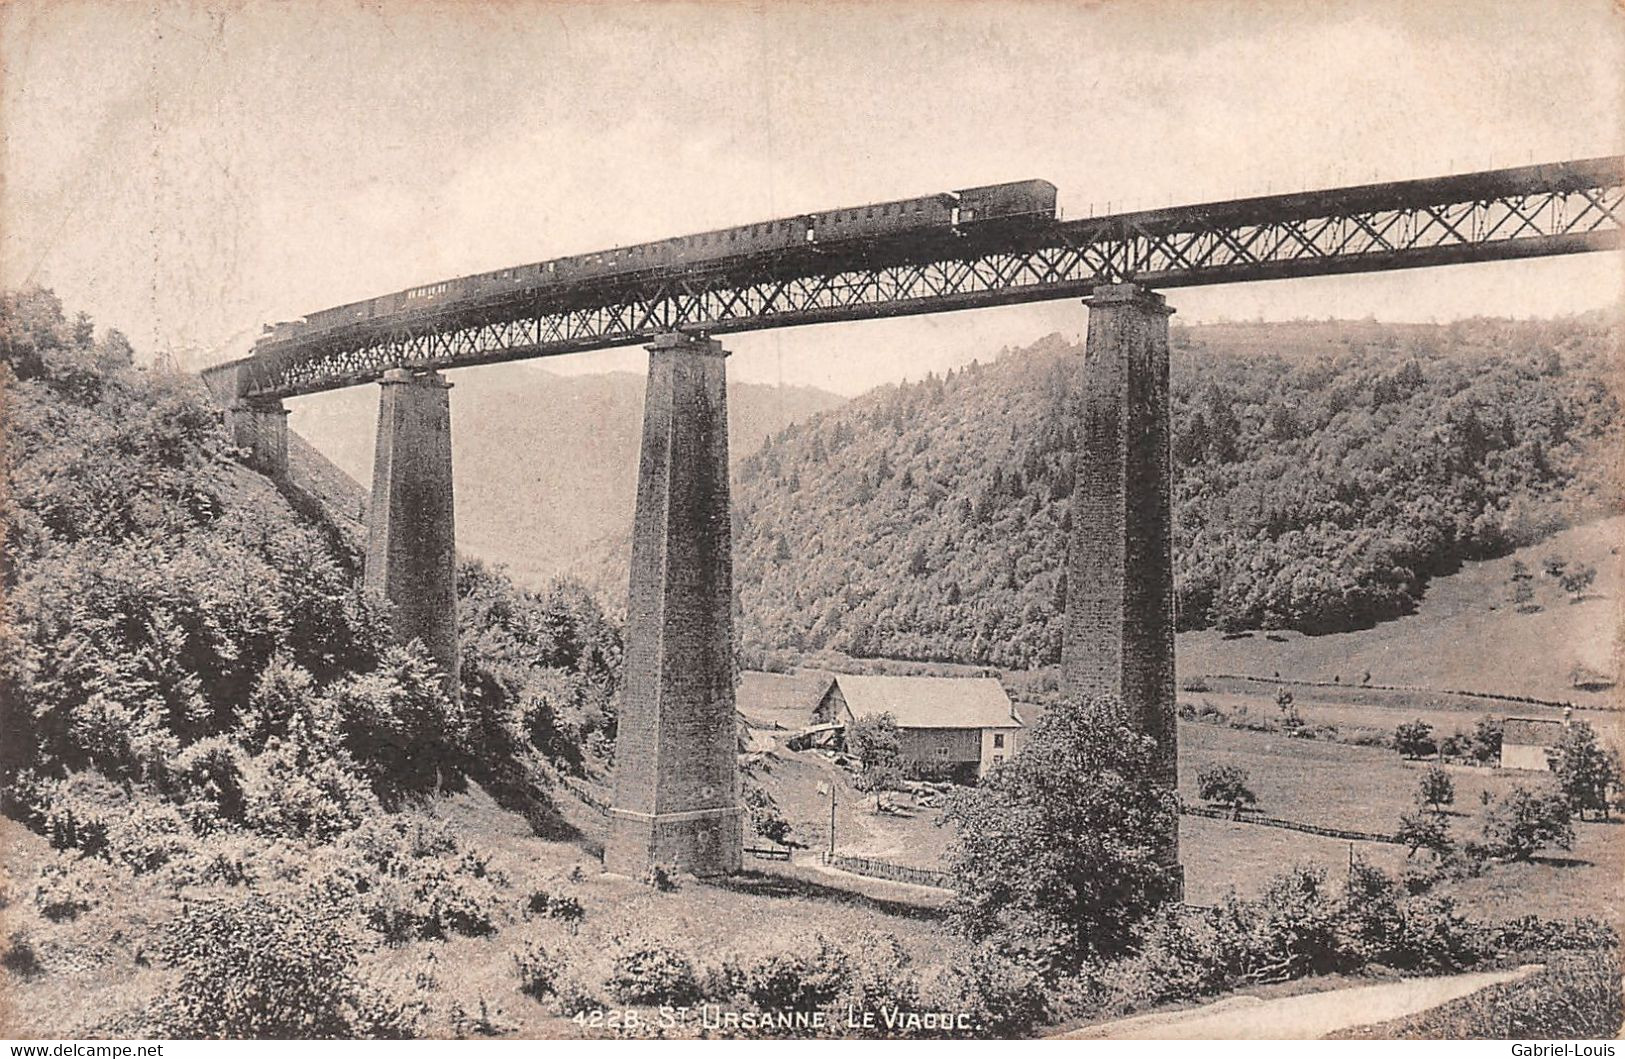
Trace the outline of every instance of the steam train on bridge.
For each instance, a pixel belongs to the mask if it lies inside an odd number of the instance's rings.
[[[447,280],[315,312],[299,320],[271,325],[255,344],[255,355],[266,355],[285,342],[308,339],[370,321],[410,317],[587,280],[630,277],[675,268],[713,268],[760,255],[824,254],[860,249],[867,241],[909,233],[959,235],[1055,220],[1057,188],[1037,179],[997,184],[780,219],[534,263]]]

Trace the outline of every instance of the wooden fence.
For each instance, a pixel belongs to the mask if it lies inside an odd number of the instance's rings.
[[[1215,809],[1197,806],[1186,805],[1181,807],[1182,814],[1212,819],[1275,827],[1327,837],[1355,841],[1368,841],[1392,844],[1404,844],[1393,835],[1334,828],[1264,816],[1243,814],[1238,818],[1231,810]]]
[[[904,866],[877,859],[834,854],[825,851],[821,855],[822,862],[838,869],[860,875],[940,889],[952,889],[951,878],[946,872]]]

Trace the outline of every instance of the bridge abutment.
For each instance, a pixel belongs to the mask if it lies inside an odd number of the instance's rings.
[[[1100,285],[1085,302],[1089,309],[1069,550],[1060,689],[1069,698],[1106,694],[1122,700],[1134,725],[1157,741],[1155,780],[1172,791],[1177,786],[1177,739],[1175,701],[1171,446],[1169,391],[1168,308],[1161,295],[1132,284]],[[1184,889],[1176,818],[1171,832],[1158,838],[1158,860],[1175,871],[1177,887]]]
[[[238,397],[228,404],[226,422],[235,446],[248,452],[248,465],[263,474],[276,479],[284,478],[288,472],[287,410],[279,399],[250,399]]]
[[[732,563],[725,350],[711,339],[671,333],[651,342],[634,532],[627,626],[627,654],[616,749],[615,783],[604,863],[607,871],[638,878],[654,865],[706,876],[736,872],[741,866],[743,835],[737,761],[737,729],[733,675]]]
[[[449,396],[450,385],[439,373],[390,369],[382,377],[364,579],[365,591],[390,605],[393,638],[402,644],[419,639],[446,676],[449,693],[457,695],[459,654],[456,612],[455,547]]]

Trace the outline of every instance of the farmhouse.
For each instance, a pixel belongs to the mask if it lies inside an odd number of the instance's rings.
[[[815,724],[848,724],[867,715],[890,714],[897,723],[903,759],[913,771],[954,776],[966,780],[982,775],[994,765],[1015,753],[1022,723],[1001,683],[995,678],[836,675],[813,712]]]
[[[1507,718],[1504,723],[1501,756],[1501,767],[1528,770],[1549,771],[1547,751],[1557,746],[1562,738],[1566,723],[1553,719],[1527,718]]]

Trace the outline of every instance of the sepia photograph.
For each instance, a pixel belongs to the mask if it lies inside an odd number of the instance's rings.
[[[1625,1022],[1625,606],[1625,6],[1607,0],[3,0],[0,27],[0,1027],[10,1056],[203,1057],[200,1042],[520,1041],[1081,1039],[1121,1055],[1133,1041],[1491,1041],[1497,1055],[1611,1056]]]

